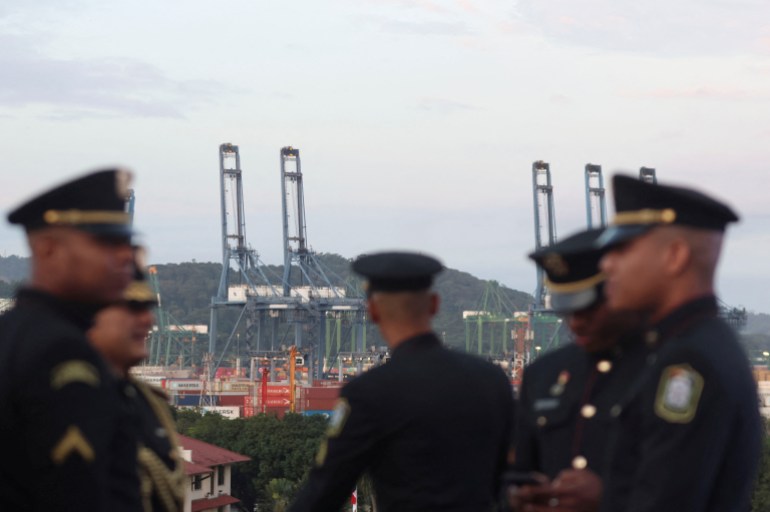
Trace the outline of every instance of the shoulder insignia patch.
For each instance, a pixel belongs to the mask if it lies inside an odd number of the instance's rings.
[[[90,443],[86,440],[81,431],[77,426],[71,425],[56,445],[51,452],[51,459],[57,465],[61,465],[68,459],[71,454],[75,453],[79,454],[82,459],[87,462],[92,462],[95,457],[94,451]]]
[[[327,437],[337,437],[341,432],[351,411],[351,408],[346,398],[340,398],[335,406],[331,416],[327,430]]]
[[[51,374],[51,389],[58,390],[71,383],[80,382],[95,387],[99,387],[100,383],[100,378],[97,369],[91,364],[85,361],[79,360],[71,360],[59,364],[52,369]]]
[[[671,423],[689,423],[694,418],[702,392],[704,383],[703,377],[688,364],[667,366],[663,371],[658,386],[654,407],[655,414],[664,420]]]

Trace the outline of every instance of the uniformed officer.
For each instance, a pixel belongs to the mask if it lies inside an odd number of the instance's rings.
[[[175,426],[164,391],[132,377],[128,371],[149,356],[146,341],[154,322],[153,310],[157,305],[157,298],[148,284],[142,271],[137,265],[135,278],[124,293],[123,300],[100,311],[97,315],[93,326],[88,333],[89,339],[108,363],[117,377],[121,380],[134,398],[140,421],[139,429],[138,462],[141,495],[145,511],[181,512],[183,508],[187,479],[179,449]]]
[[[105,170],[65,183],[21,205],[8,215],[9,222],[24,226],[31,251],[31,278],[29,284],[18,292],[14,308],[0,318],[0,496],[0,510],[29,511],[105,511],[136,510],[140,506],[136,470],[135,435],[125,397],[121,396],[112,376],[94,349],[88,344],[85,333],[98,309],[120,298],[133,275],[133,253],[130,243],[131,231],[124,207],[130,175],[123,170]]]
[[[339,510],[351,492],[358,477],[366,470],[372,479],[379,511],[488,511],[495,500],[498,479],[504,466],[510,442],[512,399],[511,387],[502,370],[478,358],[446,349],[431,329],[431,321],[438,309],[439,297],[429,290],[434,276],[442,270],[442,264],[430,257],[413,253],[381,253],[360,257],[353,264],[353,270],[368,278],[368,309],[371,320],[377,324],[392,353],[390,361],[355,378],[344,387],[309,478],[290,510],[328,512]]]
[[[739,219],[729,206],[695,190],[647,183],[625,176],[613,177],[616,213],[613,224],[599,241],[611,250],[602,258],[601,269],[607,274],[606,293],[610,308],[644,313],[648,327],[645,340],[654,351],[642,378],[614,408],[612,457],[605,485],[604,511],[748,511],[760,450],[760,425],[756,387],[746,358],[731,328],[718,317],[718,307],[714,292],[714,277],[726,225]]]
[[[515,510],[598,510],[602,487],[599,475],[604,471],[607,429],[611,419],[610,411],[625,389],[643,367],[643,359],[635,356],[645,349],[638,334],[639,319],[636,313],[610,312],[603,296],[604,275],[599,271],[600,250],[594,244],[603,230],[594,229],[574,234],[555,244],[529,255],[545,272],[553,312],[564,315],[575,342],[543,355],[525,368],[518,400],[517,412],[514,469],[518,472],[538,472],[541,484],[512,486],[511,504]]]

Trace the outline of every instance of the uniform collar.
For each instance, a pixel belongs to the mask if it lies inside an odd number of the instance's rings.
[[[40,304],[53,310],[70,320],[80,328],[86,330],[92,326],[94,315],[105,306],[65,300],[40,290],[31,288],[22,288],[17,291],[16,298],[17,304]]]
[[[433,332],[428,332],[405,340],[394,349],[391,354],[391,358],[400,357],[404,354],[407,354],[442,345],[441,342]]]
[[[706,318],[716,317],[719,311],[716,296],[710,295],[686,303],[675,310],[645,332],[645,340],[648,345],[653,346],[658,344],[667,338],[674,336],[683,332],[696,322]]]

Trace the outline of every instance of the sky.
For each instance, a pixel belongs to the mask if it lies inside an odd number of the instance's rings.
[[[279,148],[300,148],[309,242],[313,250],[351,256],[383,249],[421,250],[438,256],[446,265],[532,293],[535,288],[535,269],[525,256],[535,245],[531,166],[534,160],[550,163],[559,238],[586,226],[584,165],[601,164],[607,185],[615,171],[636,174],[641,166],[655,167],[659,182],[694,186],[732,204],[743,218],[728,234],[717,287],[725,303],[770,313],[770,203],[766,186],[770,173],[770,4],[764,0],[649,0],[644,2],[621,0],[402,0],[222,1],[4,0],[0,6],[0,208],[5,212],[53,184],[94,169],[121,164],[135,170],[136,223],[153,262],[222,261],[218,147],[227,141],[240,147],[247,241],[267,264],[283,261]],[[28,254],[20,229],[0,222],[0,254]]]

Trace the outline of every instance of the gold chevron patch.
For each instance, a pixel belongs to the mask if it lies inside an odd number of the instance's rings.
[[[52,369],[51,376],[51,386],[53,390],[58,390],[71,383],[78,382],[84,383],[98,388],[100,384],[100,379],[97,369],[90,363],[80,360],[71,360],[61,363]]]
[[[72,424],[53,449],[51,453],[51,459],[57,465],[63,464],[71,455],[75,453],[79,454],[82,459],[87,462],[92,462],[95,457],[94,451],[91,445],[85,438],[79,428]]]

